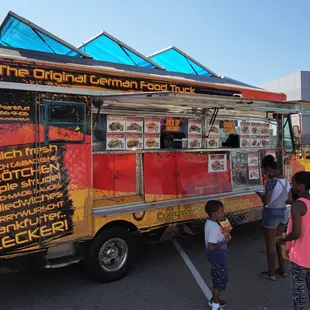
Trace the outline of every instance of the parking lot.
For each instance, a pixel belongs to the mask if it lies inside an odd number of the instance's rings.
[[[145,247],[135,267],[127,277],[120,281],[107,284],[99,284],[89,279],[80,269],[78,265],[60,269],[35,271],[31,273],[1,275],[0,286],[1,309],[208,309],[206,298],[190,271],[171,241],[165,243]],[[276,282],[260,279],[257,274],[266,268],[265,247],[259,222],[238,228],[234,231],[229,249],[230,258],[229,262],[230,280],[228,288],[224,295],[228,310],[253,309],[261,310],[292,309],[289,281],[288,279],[278,277]],[[182,247],[205,281],[211,289],[208,265],[205,258],[203,236],[192,236],[179,241]]]

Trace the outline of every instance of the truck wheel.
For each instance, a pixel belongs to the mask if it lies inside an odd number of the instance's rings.
[[[136,254],[136,244],[132,233],[121,227],[114,227],[112,228],[108,228],[97,235],[92,244],[88,253],[87,260],[87,268],[91,276],[99,282],[110,282],[118,280],[125,276],[131,268],[134,262]]]

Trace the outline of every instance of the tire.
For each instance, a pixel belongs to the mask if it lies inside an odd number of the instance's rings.
[[[134,236],[127,229],[120,227],[112,227],[104,230],[97,235],[93,241],[88,253],[86,263],[88,272],[92,278],[103,283],[116,281],[124,277],[130,270],[135,260],[137,248]],[[103,259],[99,260],[99,255]]]

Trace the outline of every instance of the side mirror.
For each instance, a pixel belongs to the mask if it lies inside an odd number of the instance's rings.
[[[301,146],[301,142],[300,140],[301,134],[299,125],[294,125],[293,128],[293,139],[295,147],[295,150],[299,150]]]

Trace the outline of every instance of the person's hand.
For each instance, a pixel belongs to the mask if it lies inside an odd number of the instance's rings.
[[[226,233],[225,236],[226,243],[230,242],[232,237],[231,236],[229,233]]]
[[[279,236],[277,237],[276,238],[276,243],[280,245],[281,245],[285,244],[286,240],[285,242],[285,237]]]

